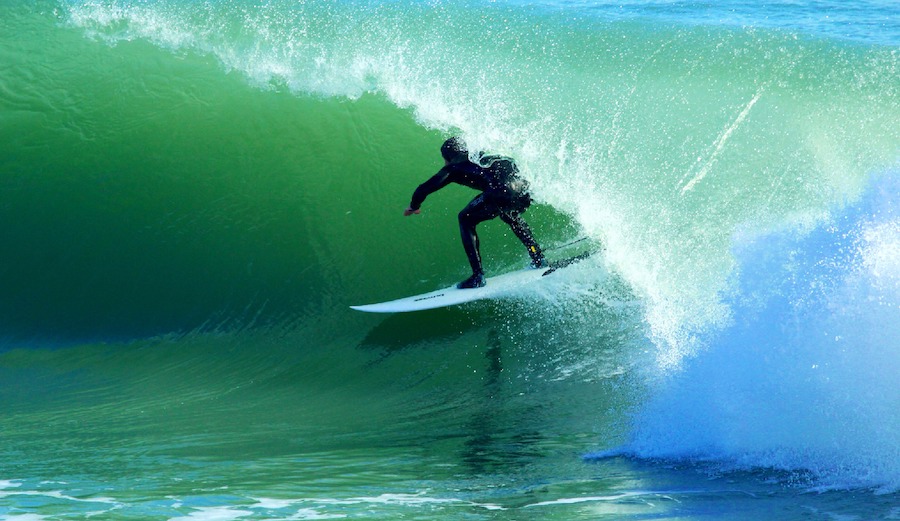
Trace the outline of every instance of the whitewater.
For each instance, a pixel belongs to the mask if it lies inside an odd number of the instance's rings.
[[[891,1],[704,3],[652,0],[620,2],[361,1],[12,0],[0,6],[0,443],[0,517],[12,519],[702,519],[896,519],[900,514],[900,14]],[[474,194],[452,186],[430,197],[420,217],[402,218],[412,190],[440,167],[439,145],[449,135],[461,135],[473,148],[515,157],[536,201],[525,215],[549,255],[574,254],[570,241],[584,237],[603,252],[512,299],[400,316],[370,316],[347,306],[429,291],[465,278],[467,268],[455,216]],[[529,259],[502,222],[479,227],[488,275],[521,268]]]

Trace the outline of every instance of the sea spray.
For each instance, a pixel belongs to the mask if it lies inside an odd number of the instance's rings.
[[[654,397],[637,412],[634,432],[625,452],[643,457],[715,461],[722,468],[773,468],[811,473],[804,484],[818,489],[871,488],[894,493],[900,485],[900,389],[897,385],[897,369],[900,365],[900,265],[900,174],[876,176],[858,202],[836,210],[831,217],[810,229],[798,227],[765,233],[744,233],[734,239],[739,274],[727,301],[735,313],[730,326],[704,336],[705,352],[685,363],[682,371],[660,382]]]

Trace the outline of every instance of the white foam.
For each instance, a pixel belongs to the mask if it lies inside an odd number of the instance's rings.
[[[170,518],[171,520],[182,519],[188,519],[200,521],[229,521],[244,518],[253,515],[252,511],[236,508],[223,506],[217,507],[207,507],[197,508],[187,516],[174,518]]]
[[[809,232],[789,231],[763,236],[745,246],[741,255],[743,273],[732,298],[736,317],[732,326],[705,338],[709,348],[685,363],[684,371],[664,381],[638,415],[630,452],[647,457],[693,458],[720,462],[726,467],[750,468],[763,467],[809,472],[812,489],[874,488],[887,492],[900,490],[900,387],[896,384],[900,363],[900,293],[898,285],[900,240],[898,221],[892,217],[900,207],[900,192],[894,191],[895,180],[880,180],[860,203],[842,210],[833,220]],[[882,188],[894,195],[881,199]]]

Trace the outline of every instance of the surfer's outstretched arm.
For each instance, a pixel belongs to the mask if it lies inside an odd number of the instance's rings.
[[[404,216],[420,213],[420,207],[428,195],[446,186],[452,182],[451,177],[451,170],[445,166],[433,176],[417,187],[413,194],[409,207],[404,212]]]

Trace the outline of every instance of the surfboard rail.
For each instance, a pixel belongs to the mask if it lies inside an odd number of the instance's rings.
[[[596,252],[592,250],[578,255],[557,261],[551,262],[547,268],[527,268],[487,278],[485,286],[479,288],[461,289],[453,286],[421,294],[373,304],[349,306],[358,311],[376,313],[390,313],[420,311],[445,307],[486,299],[501,297],[536,281],[559,270],[586,258]]]

